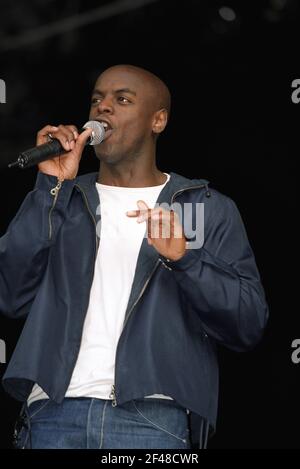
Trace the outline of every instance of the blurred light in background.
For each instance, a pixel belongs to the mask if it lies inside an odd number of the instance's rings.
[[[287,4],[287,0],[271,0],[270,3],[273,8],[273,9],[278,10],[282,10]]]
[[[236,15],[233,9],[229,7],[225,6],[224,6],[219,9],[219,14],[223,20],[230,22],[235,20],[236,19]]]
[[[113,2],[102,2],[103,4],[93,9],[89,9],[86,11],[79,11],[79,5],[78,1],[66,4],[69,8],[62,10],[63,16],[51,21],[43,20],[43,15],[38,15],[37,10],[28,4],[24,5],[24,13],[15,15],[15,9],[7,10],[8,15],[9,11],[18,18],[22,26],[28,25],[20,34],[17,27],[17,33],[11,34],[1,34],[0,51],[9,51],[33,44],[38,44],[46,39],[52,38],[58,35],[64,35],[69,32],[111,18],[109,17],[120,15],[156,2],[159,0],[116,0]]]
[[[85,103],[89,96],[83,92],[75,99],[69,88],[62,94],[68,80],[72,83],[73,89],[89,90],[100,68],[115,62],[131,61],[146,67],[162,70],[180,87],[180,72],[184,83],[184,67],[178,67],[178,51],[180,51],[181,62],[196,73],[200,70],[210,76],[212,70],[222,70],[233,66],[242,70],[254,49],[260,52],[260,41],[266,45],[266,37],[270,42],[270,49],[265,48],[268,58],[277,52],[272,40],[281,34],[286,48],[288,43],[286,37],[294,32],[298,35],[300,20],[300,0],[253,0],[249,2],[239,2],[235,0],[186,0],[184,4],[170,0],[64,0],[20,0],[16,2],[9,0],[1,0],[0,31],[0,78],[5,80],[7,95],[6,104],[0,107],[1,142],[5,142],[6,151],[14,152],[26,145],[38,126],[55,119],[58,114],[63,120],[86,113]],[[14,138],[17,127],[18,139]]]
[[[241,21],[241,16],[232,8],[228,6],[224,5],[221,7],[213,10],[212,18],[210,23],[211,29],[213,34],[217,37],[222,35],[223,36],[230,37],[239,33],[240,29]]]
[[[269,5],[264,11],[263,15],[266,20],[272,23],[277,23],[282,20],[286,12],[288,6],[292,4],[294,0],[269,0]]]

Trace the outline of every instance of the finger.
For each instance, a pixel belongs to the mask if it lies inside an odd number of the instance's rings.
[[[155,229],[155,237],[169,239],[172,235],[172,225],[174,218],[174,212],[166,210],[160,208],[152,210],[151,220],[153,224],[153,228]],[[153,232],[152,237],[153,239]]]
[[[78,130],[77,130],[76,126],[72,125],[66,125],[68,126],[64,126],[72,133],[70,133],[70,137],[69,142],[71,151],[75,146],[75,143],[79,136]]]
[[[148,207],[148,205],[142,200],[138,200],[137,203],[139,210],[140,208],[140,213],[137,220],[139,223],[144,221],[148,218],[151,211]]]
[[[182,236],[182,229],[181,224],[177,222],[177,216],[174,210],[170,210],[168,213],[168,217],[165,219],[165,223],[164,226],[166,235],[165,237],[173,239],[174,238],[181,238]]]
[[[149,221],[151,218],[151,214],[152,210],[148,208],[147,210],[141,210],[139,215],[137,219],[137,222],[140,223],[145,221]]]
[[[170,235],[171,239],[174,238],[174,210],[171,210],[170,213]]]
[[[141,211],[139,210],[129,210],[131,211],[126,211],[126,215],[130,217],[137,217],[139,216]]]
[[[163,208],[157,207],[159,208],[145,210],[141,210],[140,217],[141,221],[144,221],[150,218],[151,216],[152,221],[154,221],[159,222],[160,218],[163,217],[163,222],[166,215],[167,217],[169,212],[162,209]]]
[[[164,223],[163,214],[163,209],[160,208],[152,210],[148,209],[150,213],[148,213],[147,222],[147,233],[148,237],[152,239],[157,238],[162,238],[163,234],[163,221]]]
[[[61,125],[60,124],[59,129],[55,134],[54,132],[54,137],[58,139],[64,148],[68,151],[74,147],[74,143],[72,146],[71,144],[74,140],[74,136],[73,132],[74,131],[69,128],[70,126]]]
[[[62,146],[65,151],[70,151],[70,144],[68,138],[62,133],[56,134],[58,133],[52,133],[52,137],[56,139],[60,142]]]
[[[48,141],[48,137],[49,133],[54,132],[58,130],[58,127],[50,125],[48,125],[44,127],[37,133],[37,143],[40,144]]]
[[[51,137],[58,140],[61,144],[64,150],[68,151],[71,149],[70,144],[71,141],[74,140],[74,136],[72,132],[71,133],[63,128],[63,126],[59,126],[59,128],[55,131],[51,130]]]
[[[37,133],[36,142],[36,146],[41,145],[49,142],[50,138],[49,139],[49,134],[52,134],[52,136],[54,132],[58,130],[59,129],[55,126],[47,125]]]
[[[80,148],[85,146],[86,143],[89,137],[92,135],[93,131],[91,128],[87,128],[82,132],[81,132],[76,142],[77,146],[78,144]]]
[[[158,207],[158,209],[153,210],[151,214],[148,218],[148,233],[149,237],[154,238],[162,238],[163,236],[163,225],[165,222],[165,216],[162,209]]]
[[[73,135],[73,139],[76,140],[79,136],[78,130],[76,126],[72,125],[68,125],[64,127],[68,128],[71,131]]]
[[[66,151],[72,150],[74,148],[75,144],[75,140],[78,134],[76,127],[72,125],[60,125],[57,130],[58,131],[52,132],[52,136],[58,140],[59,140],[61,144]]]
[[[159,238],[162,238],[163,234],[163,230],[162,227],[163,223],[162,210],[160,210],[159,215],[159,235],[158,233]]]
[[[141,200],[138,200],[137,203],[139,209],[142,210],[147,210],[149,208],[145,201]]]
[[[58,129],[58,127],[50,125],[48,125],[44,127],[39,131],[38,131],[37,135],[44,136],[45,136],[50,132],[57,131]]]
[[[144,200],[139,199],[137,202],[138,207],[142,209],[147,209],[149,208],[147,204]]]
[[[178,239],[184,237],[184,232],[183,227],[180,220],[179,220],[178,216],[174,210],[172,210],[171,213],[171,233],[172,238],[174,238]]]
[[[136,221],[140,222],[144,221],[148,218],[149,214],[151,211],[148,207],[146,203],[142,200],[138,200],[137,203],[139,210],[130,210],[126,212],[126,215],[130,217],[138,217],[138,220]]]

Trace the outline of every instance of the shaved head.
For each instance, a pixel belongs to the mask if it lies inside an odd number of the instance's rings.
[[[123,71],[131,73],[135,75],[143,84],[147,89],[154,112],[164,108],[167,112],[168,116],[170,115],[171,103],[171,96],[168,88],[164,82],[157,76],[151,72],[143,68],[128,64],[121,64],[110,67],[103,72],[100,76],[104,75],[106,72],[113,71]]]
[[[164,82],[151,72],[139,67],[125,64],[113,66],[103,71],[96,81],[92,96],[89,120],[104,121],[108,131],[104,140],[95,150],[96,154],[100,160],[105,161],[110,164],[118,164],[121,160],[141,158],[141,155],[149,155],[148,158],[154,158],[156,141],[167,125],[171,103],[170,93]]]

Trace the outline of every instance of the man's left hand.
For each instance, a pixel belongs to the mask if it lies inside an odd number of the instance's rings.
[[[137,223],[147,222],[147,236],[148,244],[153,246],[162,256],[173,261],[178,260],[186,253],[186,239],[177,213],[172,210],[168,210],[158,207],[151,210],[143,200],[137,201],[138,210],[127,211],[126,215],[130,217],[137,217]]]

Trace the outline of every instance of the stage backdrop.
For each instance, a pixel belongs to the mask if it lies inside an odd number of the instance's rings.
[[[91,1],[61,2],[54,0],[43,2],[13,2],[2,0],[1,5],[0,30],[0,155],[0,235],[4,234],[25,196],[35,183],[36,169],[21,171],[6,169],[7,164],[17,158],[19,152],[34,145],[36,132],[48,123],[82,125],[87,119],[93,82],[100,72],[112,64],[129,63],[149,69],[166,81],[172,93],[172,113],[168,128],[158,141],[158,167],[165,172],[173,171],[191,177],[208,179],[212,187],[233,198],[241,213],[255,254],[270,308],[270,319],[264,339],[254,351],[238,355],[220,347],[220,395],[217,433],[209,444],[209,448],[299,448],[298,425],[300,420],[299,399],[300,385],[299,381],[300,365],[296,348],[300,342],[298,253],[298,239],[295,226],[299,212],[296,202],[299,176],[296,170],[299,148],[300,105],[297,91],[300,72],[297,47],[300,27],[300,4],[296,1],[273,1],[227,2],[186,0],[184,4],[170,0],[141,2],[119,2]],[[23,320],[9,320],[0,315],[0,377],[2,377],[23,326]],[[0,448],[10,448],[14,422],[21,405],[0,390]],[[81,162],[80,173],[98,170],[98,163],[91,149],[87,149]]]

